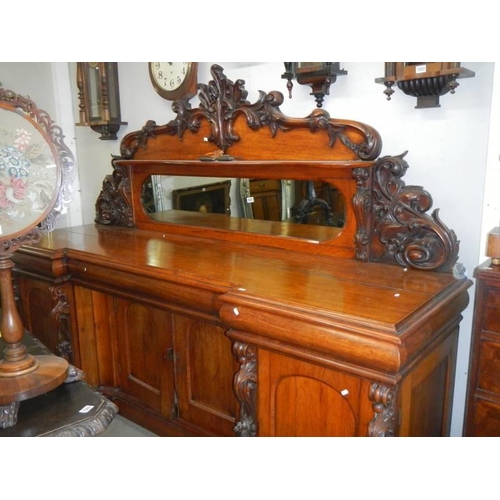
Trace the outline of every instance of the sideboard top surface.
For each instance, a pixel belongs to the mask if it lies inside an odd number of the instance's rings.
[[[257,297],[268,302],[289,305],[332,316],[357,318],[377,324],[383,330],[396,333],[414,313],[432,304],[444,296],[468,288],[470,282],[465,279],[455,279],[451,273],[432,273],[378,263],[369,263],[317,255],[308,255],[240,244],[221,244],[216,240],[133,229],[102,226],[96,224],[56,230],[45,237],[36,245],[23,247],[23,252],[34,254],[40,253],[55,256],[65,255],[68,259],[98,264],[132,273],[183,282],[187,281],[220,287],[221,291],[244,297]]]

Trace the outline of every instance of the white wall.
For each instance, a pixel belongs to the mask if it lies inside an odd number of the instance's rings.
[[[65,136],[64,142],[74,156],[77,169],[78,167],[76,153],[74,117],[72,111],[72,89],[70,83],[70,73],[68,63],[62,62],[55,63],[35,62],[0,62],[0,84],[5,88],[23,96],[27,96],[34,101],[38,108],[47,112],[53,121],[60,126]],[[56,227],[64,227],[81,224],[83,220],[81,213],[81,201],[79,189],[78,173],[73,185],[73,199],[68,214],[58,222]]]
[[[484,208],[482,224],[479,258],[480,263],[486,259],[486,250],[487,238],[486,234],[495,227],[500,226],[500,198],[499,194],[500,184],[500,65],[496,63],[495,67],[493,84],[492,105],[487,161],[486,178],[483,204]]]
[[[421,185],[431,193],[442,220],[456,232],[461,244],[460,258],[471,278],[474,267],[482,260],[481,247],[491,220],[485,215],[498,210],[493,182],[498,182],[498,132],[491,140],[492,148],[488,151],[490,115],[494,71],[498,72],[493,63],[465,62],[461,64],[476,73],[475,78],[459,79],[460,85],[454,95],[448,94],[441,98],[441,108],[415,109],[416,100],[396,89],[391,101],[386,100],[383,86],[373,82],[383,75],[384,62],[344,63],[340,64],[349,74],[339,77],[323,107],[334,117],[362,121],[376,128],[383,138],[383,154],[395,155],[408,150],[406,159],[410,166],[405,179],[407,184]],[[172,119],[171,103],[160,98],[150,85],[147,62],[119,62],[119,70],[122,117],[129,124],[120,129],[119,140],[127,133],[140,129],[151,118],[161,125]],[[98,134],[85,127],[76,127],[76,143],[81,185],[83,222],[92,223],[95,216],[95,203],[105,176],[111,172],[111,155],[119,154],[119,141],[100,141]],[[292,99],[288,99],[285,81],[280,78],[284,70],[282,62],[254,63],[234,63],[220,63],[229,79],[245,79],[251,103],[256,99],[258,90],[281,90],[285,95],[285,101],[281,108],[285,114],[299,117],[308,115],[315,105],[308,88],[295,84]],[[473,288],[471,302],[464,314],[460,337],[452,428],[452,435],[461,436],[468,364],[468,356],[472,318]],[[31,72],[17,63],[11,82],[35,98],[51,99],[44,87],[51,84],[51,78],[25,80]],[[73,112],[77,119],[76,63],[69,63],[73,95]],[[208,82],[211,63],[201,62],[199,70],[199,82]],[[484,226],[481,230],[486,173],[489,179],[486,194]],[[7,63],[0,63],[0,82],[9,83],[2,70]],[[39,63],[39,76],[50,73],[44,63]],[[494,98],[498,102],[500,92],[496,78]],[[498,103],[493,115],[495,123],[499,121]]]
[[[42,62],[0,62],[0,82],[4,88],[11,90],[21,95],[28,96],[36,103],[38,108],[45,110],[53,118],[56,111],[55,98],[53,87],[53,82],[52,68],[51,64]]]

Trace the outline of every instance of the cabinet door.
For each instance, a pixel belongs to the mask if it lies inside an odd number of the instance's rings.
[[[118,376],[121,389],[129,395],[136,398],[154,410],[168,417],[175,413],[175,400],[173,374],[172,339],[170,313],[144,304],[123,299],[115,298],[116,322],[116,337],[118,356]]]
[[[400,386],[400,437],[433,437],[448,436],[450,431],[454,381],[458,335],[458,327],[422,359],[405,377]]]
[[[258,351],[258,398],[257,423],[259,436],[297,437],[330,436],[338,437],[349,436],[366,436],[369,422],[373,415],[371,404],[368,399],[369,383],[356,377],[320,366],[263,350]]]
[[[238,368],[231,352],[231,343],[220,326],[212,324],[199,320],[178,315],[173,315],[174,348],[176,369],[176,386],[178,390],[179,404],[179,414],[181,419],[199,427],[211,434],[221,436],[230,436],[235,434],[233,430],[237,406],[232,387],[233,376]]]
[[[58,339],[58,333],[51,318],[51,312],[54,306],[54,301],[50,289],[50,283],[34,279],[29,279],[19,276],[17,280],[20,302],[19,300],[20,313],[24,328],[26,329],[45,344],[51,351],[55,353],[57,349]]]

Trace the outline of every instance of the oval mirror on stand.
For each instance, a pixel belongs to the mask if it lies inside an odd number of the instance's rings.
[[[23,342],[24,330],[15,302],[11,271],[14,266],[11,256],[20,246],[38,241],[43,233],[51,231],[57,221],[65,215],[72,198],[72,185],[76,170],[73,156],[64,143],[61,129],[53,122],[45,111],[38,109],[32,100],[0,87],[0,279],[1,311],[0,336],[5,347],[0,355],[0,426],[4,428],[15,425],[20,401],[37,396],[55,388],[65,381],[69,362],[56,356],[33,356],[28,354]]]

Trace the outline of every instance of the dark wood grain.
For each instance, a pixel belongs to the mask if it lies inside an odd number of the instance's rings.
[[[464,426],[464,436],[500,436],[500,386],[499,382],[500,340],[500,266],[492,265],[489,261],[476,268],[475,273],[477,280],[474,309],[473,332],[471,340],[471,346],[469,366],[469,375]]]

